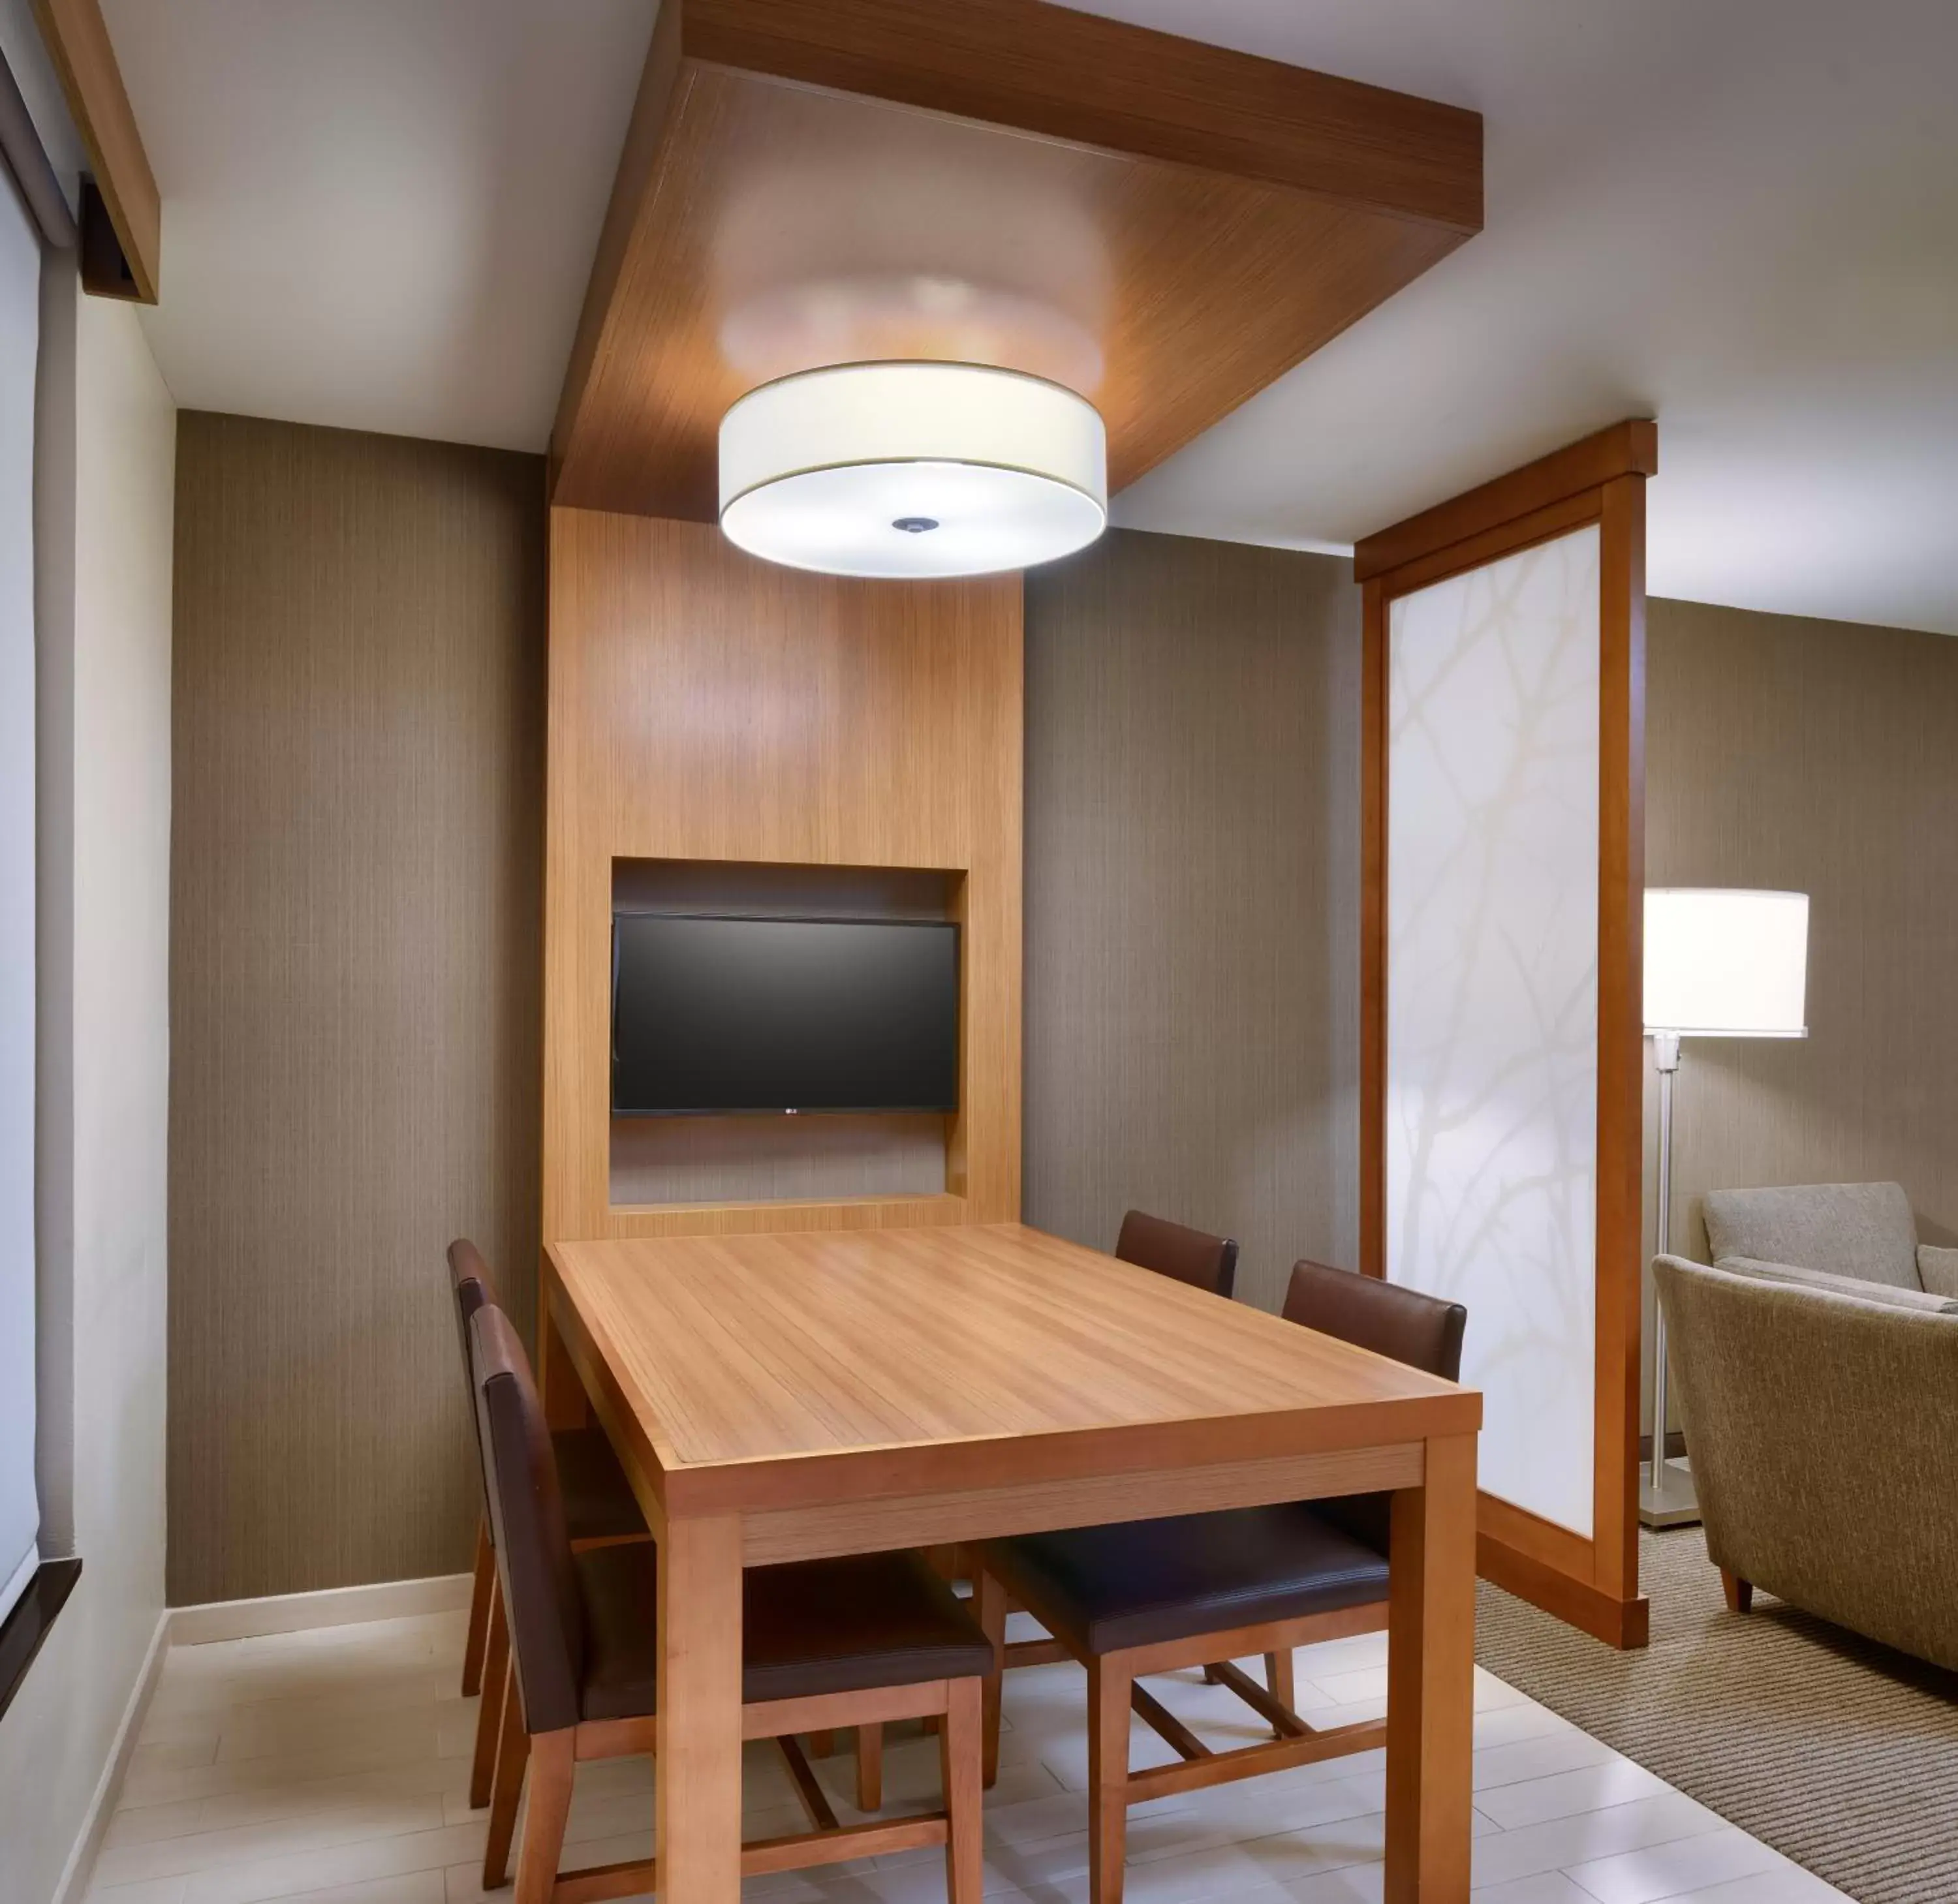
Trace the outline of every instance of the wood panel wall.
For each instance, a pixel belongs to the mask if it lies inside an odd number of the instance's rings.
[[[1958,641],[1943,636],[1657,599],[1649,605],[1649,871],[1652,884],[1768,886],[1811,894],[1808,1040],[1687,1040],[1675,1095],[1674,1245],[1704,1257],[1699,1198],[1709,1188],[1782,1183],[1896,1179],[1910,1193],[1924,1241],[1958,1245],[1958,1004],[1951,978],[1958,951]]]
[[[1013,1219],[1020,1210],[1022,589],[1018,575],[929,584],[851,581],[766,565],[736,550],[712,525],[559,508],[552,510],[548,835],[547,848],[543,1221],[552,1240],[730,1229]],[[613,1200],[609,1092],[610,941],[616,865],[622,859],[734,862],[730,892],[750,880],[739,865],[932,869],[947,875],[948,912],[963,925],[961,1109],[943,1132],[943,1190],[928,1194],[621,1205]]]
[[[179,422],[173,704],[170,1241],[169,1593],[175,1604],[445,1573],[466,1566],[477,1503],[442,1248],[458,1232],[477,1238],[527,1316],[537,1256],[544,579],[543,465],[538,457],[185,412]]]
[[[1028,1221],[1094,1247],[1111,1248],[1123,1211],[1132,1203],[1240,1240],[1240,1295],[1274,1308],[1300,1256],[1356,1267],[1359,597],[1343,559],[1117,530],[1079,558],[1028,575],[1027,584],[1025,1204]]]

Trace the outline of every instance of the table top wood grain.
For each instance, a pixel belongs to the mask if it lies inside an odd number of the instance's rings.
[[[613,1437],[670,1512],[768,1507],[949,1487],[993,1486],[1206,1463],[1260,1460],[1475,1431],[1480,1395],[1243,1305],[1228,1301],[1019,1224],[554,1243],[547,1250],[553,1317]]]

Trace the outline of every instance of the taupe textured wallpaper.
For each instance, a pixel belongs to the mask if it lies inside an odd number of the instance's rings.
[[[1807,1040],[1687,1040],[1675,1092],[1674,1245],[1690,1254],[1706,1253],[1697,1200],[1706,1188],[1764,1184],[1895,1179],[1910,1193],[1924,1241],[1958,1242],[1958,640],[1940,636],[1659,600],[1649,606],[1648,883],[1783,887],[1811,894]]]
[[[545,542],[542,458],[185,411],[179,420],[176,552],[171,992],[169,1594],[176,1604],[452,1572],[467,1565],[477,1501],[442,1250],[459,1230],[484,1247],[519,1317],[530,1315],[537,1254]]]
[[[1344,559],[1117,530],[1079,558],[1028,575],[1026,602],[1025,1220],[1106,1249],[1131,1204],[1240,1240],[1240,1296],[1274,1308],[1299,1256],[1352,1266],[1357,1251],[1359,597]]]

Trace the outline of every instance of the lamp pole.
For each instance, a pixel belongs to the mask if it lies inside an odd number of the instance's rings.
[[[1665,1317],[1655,1292],[1652,1341],[1654,1359],[1652,1453],[1640,1498],[1640,1518],[1648,1526],[1688,1525],[1700,1518],[1690,1472],[1668,1466],[1665,1458],[1666,1424],[1668,1403],[1668,1376]],[[1680,1058],[1680,1035],[1676,1032],[1655,1032],[1652,1035],[1659,1080],[1656,1246],[1659,1254],[1670,1254],[1673,1091]]]

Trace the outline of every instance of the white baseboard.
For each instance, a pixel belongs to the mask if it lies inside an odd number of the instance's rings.
[[[469,1605],[473,1577],[465,1573],[217,1602],[174,1608],[169,1615],[171,1645],[192,1645],[456,1610]]]
[[[160,1615],[79,1832],[53,1894],[52,1904],[76,1904],[87,1892],[112,1808],[138,1739],[169,1645],[173,1615],[166,1608]]]

